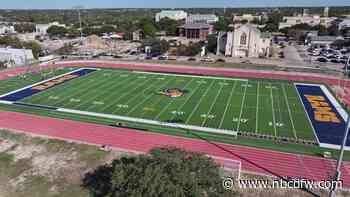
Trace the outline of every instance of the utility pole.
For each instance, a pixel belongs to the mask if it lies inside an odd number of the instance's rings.
[[[73,7],[73,9],[77,10],[78,14],[79,27],[80,33],[80,37],[79,46],[82,46],[83,44],[83,37],[82,26],[81,13],[81,9],[83,9],[83,6],[79,6],[81,5]],[[81,57],[81,50],[79,50],[80,55]]]
[[[340,153],[337,162],[336,170],[335,174],[333,178],[332,187],[329,194],[330,197],[334,197],[335,196],[335,192],[337,188],[337,182],[340,180],[341,176],[341,166],[343,158],[344,151],[346,144],[350,128],[350,115],[348,114],[344,136],[340,151]],[[348,79],[348,70],[347,68],[350,64],[350,57],[349,57],[346,65],[344,66],[346,67],[345,69],[346,79],[344,87],[346,86],[346,83]]]

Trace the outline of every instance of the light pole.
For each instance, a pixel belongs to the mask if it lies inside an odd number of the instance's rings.
[[[350,128],[350,116],[348,113],[348,116],[346,124],[347,124],[345,130],[343,141],[341,147],[339,156],[337,162],[336,171],[334,176],[333,179],[334,183],[333,181],[331,185],[331,190],[329,194],[330,197],[334,197],[335,196],[335,192],[337,188],[337,183],[340,179],[341,175],[341,166],[343,158],[344,151],[346,144]],[[348,70],[347,68],[350,64],[350,56],[345,66],[345,72],[346,76],[345,79],[346,79],[344,87],[346,86],[346,84],[348,77]]]

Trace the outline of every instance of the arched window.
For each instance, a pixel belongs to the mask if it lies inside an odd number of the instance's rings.
[[[246,45],[247,43],[247,37],[246,33],[243,33],[240,38],[240,45]]]

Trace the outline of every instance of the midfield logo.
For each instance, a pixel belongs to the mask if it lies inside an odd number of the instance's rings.
[[[169,97],[174,98],[180,97],[185,95],[186,91],[182,90],[178,88],[167,88],[169,89],[165,89],[158,92],[159,94],[164,95]]]

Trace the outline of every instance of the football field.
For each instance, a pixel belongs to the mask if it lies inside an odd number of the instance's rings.
[[[19,100],[17,102],[42,106],[46,106],[90,112],[138,119],[196,126],[196,127],[218,129],[278,137],[296,139],[315,140],[314,133],[295,86],[292,82],[268,80],[246,79],[172,74],[131,71],[114,69],[100,69],[80,77],[64,82],[32,95]]]

